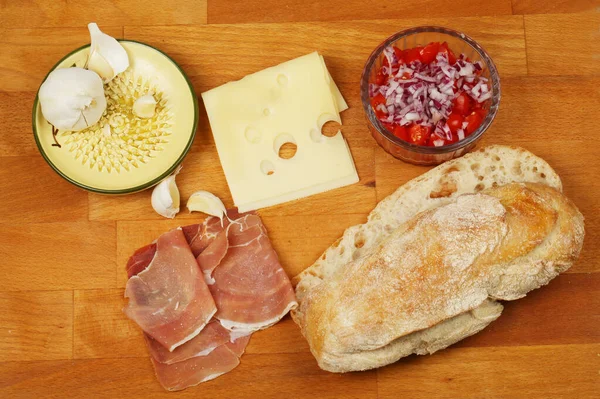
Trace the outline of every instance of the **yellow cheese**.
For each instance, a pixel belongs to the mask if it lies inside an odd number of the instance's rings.
[[[320,131],[324,123],[331,120],[341,123],[338,110],[348,108],[330,76],[320,55],[315,52],[247,76],[239,81],[231,82],[202,94],[220,159],[235,205],[243,212],[274,205],[358,182],[358,176],[347,144],[339,131],[334,137],[323,136]],[[290,159],[279,158],[279,148],[288,141],[297,145],[296,154]]]

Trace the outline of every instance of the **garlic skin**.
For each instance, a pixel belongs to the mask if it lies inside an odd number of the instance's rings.
[[[116,76],[120,73],[125,71],[129,66],[129,60],[128,55],[125,49],[117,40],[101,31],[96,23],[89,23],[88,28],[91,39],[90,53],[86,65],[87,69],[94,71],[101,77],[104,83],[111,81]]]
[[[151,198],[151,203],[153,208],[158,214],[167,218],[174,218],[179,211],[180,201],[180,195],[175,179],[179,169],[176,172],[165,179],[154,188]]]
[[[99,121],[107,106],[102,79],[94,72],[82,68],[73,67],[57,69],[51,72],[41,86],[38,95],[43,116],[47,121],[60,130],[79,131],[95,124]]]
[[[133,114],[141,118],[152,118],[155,114],[156,105],[157,103],[153,96],[149,94],[140,97],[134,102],[133,107]]]
[[[187,207],[189,212],[198,211],[212,216],[219,217],[221,221],[226,213],[226,209],[222,201],[215,195],[207,191],[202,190],[194,192],[187,201]]]

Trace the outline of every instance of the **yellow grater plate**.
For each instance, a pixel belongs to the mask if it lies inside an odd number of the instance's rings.
[[[106,194],[124,194],[136,192],[153,186],[174,171],[190,149],[195,135],[198,117],[198,101],[190,81],[178,65],[164,53],[148,45],[133,41],[119,40],[129,55],[130,68],[105,85],[108,107],[101,119],[96,125],[78,132],[55,131],[43,116],[36,96],[33,111],[33,129],[35,140],[42,155],[53,169],[64,178],[77,186],[90,191]],[[139,118],[131,113],[132,105],[136,98],[147,93],[153,94],[158,103],[155,117],[148,119]],[[90,46],[86,45],[67,55],[53,69],[74,66],[82,67],[86,62]]]

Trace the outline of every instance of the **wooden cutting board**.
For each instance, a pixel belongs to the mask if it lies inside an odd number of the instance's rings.
[[[591,398],[600,396],[600,176],[598,121],[600,117],[600,3],[596,0],[541,2],[530,0],[496,0],[488,3],[465,0],[427,0],[419,2],[342,0],[318,1],[247,0],[238,2],[220,0],[156,1],[55,2],[4,0],[0,2],[0,202],[4,206],[0,222],[0,398],[100,397],[331,398]],[[565,192],[586,215],[586,240],[581,258],[568,272],[521,300],[507,304],[503,316],[481,333],[433,356],[414,356],[376,371],[338,375],[320,371],[298,329],[288,317],[272,328],[254,335],[238,369],[215,380],[176,394],[166,394],[155,380],[139,328],[122,316],[125,260],[134,250],[170,228],[200,220],[184,211],[174,220],[163,220],[150,209],[150,191],[123,197],[108,197],[82,192],[57,176],[37,153],[31,130],[31,110],[35,93],[47,70],[66,53],[88,41],[87,23],[95,20],[109,35],[151,43],[173,57],[189,75],[198,93],[261,69],[316,50],[324,55],[330,70],[351,108],[342,114],[342,130],[349,143],[361,178],[359,184],[260,211],[285,270],[292,276],[311,264],[348,226],[364,221],[377,202],[407,181],[429,169],[398,162],[376,146],[367,129],[359,99],[359,80],[367,55],[382,40],[399,29],[426,24],[445,25],[471,35],[488,50],[500,70],[502,89],[501,110],[483,142],[519,145],[546,159],[563,178]],[[206,189],[220,196],[229,207],[232,203],[203,109],[196,138],[178,181],[184,200],[195,190]]]

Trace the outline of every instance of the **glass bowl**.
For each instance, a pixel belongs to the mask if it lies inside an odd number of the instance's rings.
[[[361,101],[368,120],[368,126],[372,135],[380,146],[387,152],[397,158],[410,163],[422,165],[435,165],[463,155],[473,148],[491,124],[497,113],[501,96],[499,76],[497,69],[491,58],[480,45],[467,35],[448,28],[433,26],[422,26],[401,31],[391,36],[379,45],[370,55],[364,68],[361,79]],[[488,78],[492,96],[482,105],[487,112],[482,123],[477,130],[467,137],[455,143],[439,147],[422,146],[409,143],[395,136],[385,128],[376,116],[370,104],[369,89],[369,83],[375,81],[375,76],[383,61],[383,50],[388,46],[395,46],[403,50],[425,45],[431,42],[448,42],[449,47],[457,56],[463,52],[472,62],[481,61],[483,65],[482,76]]]

